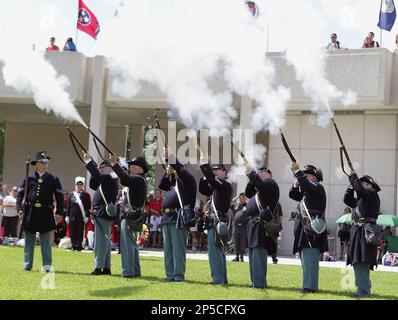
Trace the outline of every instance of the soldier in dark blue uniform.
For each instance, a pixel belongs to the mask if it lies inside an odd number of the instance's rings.
[[[165,174],[162,178],[159,185],[159,189],[166,191],[162,207],[163,217],[162,216],[164,253],[166,281],[173,281],[180,282],[185,280],[186,256],[187,233],[188,233],[187,227],[184,226],[180,229],[176,229],[177,213],[181,206],[178,199],[176,188],[178,188],[183,205],[188,206],[193,210],[196,200],[196,181],[193,175],[188,171],[186,166],[180,163],[177,159],[171,152],[170,148],[166,148],[166,155],[169,165]]]
[[[231,206],[233,225],[233,234],[235,250],[236,257],[231,261],[244,261],[244,257],[246,248],[247,238],[247,227],[248,219],[246,211],[247,207],[247,198],[245,193],[240,193],[238,198],[240,202]]]
[[[72,245],[73,250],[81,251],[84,234],[84,227],[88,220],[90,216],[91,202],[89,193],[84,192],[84,185],[85,179],[82,177],[76,177],[75,180],[75,191],[69,194],[66,212],[65,220],[69,227]]]
[[[116,207],[115,205],[118,193],[118,178],[116,174],[112,169],[111,163],[107,161],[103,161],[99,167],[99,169],[94,160],[92,160],[89,154],[84,154],[83,158],[86,164],[87,170],[91,173],[90,188],[95,190],[92,203],[93,205],[93,215],[95,227],[94,240],[95,266],[95,270],[90,274],[95,275],[111,275],[111,243],[110,238],[112,223],[116,216]]]
[[[35,167],[35,171],[28,176],[28,190],[25,190],[26,177],[19,188],[17,196],[17,209],[20,215],[23,215],[23,220],[22,227],[25,233],[24,262],[24,269],[29,271],[32,270],[36,232],[40,232],[40,239],[43,267],[46,272],[50,272],[52,263],[51,240],[51,231],[56,229],[54,214],[54,197],[56,201],[56,215],[62,216],[64,203],[63,202],[63,193],[60,181],[57,177],[47,172],[50,158],[45,151],[37,152],[36,159],[30,163]],[[24,207],[22,202],[24,197],[25,192],[27,192],[26,202]]]
[[[144,157],[138,157],[128,162],[128,166],[129,174],[125,172],[119,164],[117,156],[110,155],[110,160],[113,165],[113,169],[120,179],[121,184],[127,188],[120,214],[120,250],[122,262],[122,276],[126,278],[131,278],[141,276],[141,271],[139,259],[139,254],[136,243],[137,239],[134,233],[140,230],[134,230],[135,224],[129,223],[135,221],[139,228],[142,228],[143,211],[147,195],[147,182],[144,175],[148,172],[148,166]],[[127,206],[127,210],[122,209]]]
[[[318,290],[319,272],[319,262],[320,254],[328,250],[327,235],[325,230],[320,234],[313,231],[305,212],[302,212],[296,216],[294,228],[294,239],[293,254],[299,252],[301,258],[303,273],[303,284],[301,292],[306,293],[313,293]],[[325,220],[326,198],[326,194],[322,184],[323,176],[321,170],[311,165],[306,165],[302,171],[297,163],[292,163],[291,168],[295,175],[296,179],[289,193],[290,198],[297,201],[303,201],[309,212],[310,217],[314,222],[316,218]],[[319,222],[322,220],[316,220]]]
[[[366,223],[374,227],[376,223],[380,210],[380,199],[378,193],[381,189],[372,177],[366,175],[359,178],[354,170],[351,170],[349,178],[352,188],[348,188],[344,197],[344,203],[353,208],[352,217],[354,223],[350,232],[350,238],[347,259],[347,265],[350,264],[354,267],[357,290],[353,297],[368,297],[371,293],[370,271],[377,265],[377,246],[367,245],[364,230]],[[357,198],[354,197],[354,191],[356,192]]]
[[[232,188],[231,183],[227,181],[227,171],[223,164],[210,166],[207,155],[202,153],[201,160],[204,164],[200,166],[205,179],[201,179],[199,186],[199,191],[206,196],[212,196],[212,202],[209,207],[209,220],[210,222],[208,232],[208,253],[212,279],[212,284],[217,285],[228,284],[227,275],[226,256],[223,248],[217,245],[216,236],[216,227],[219,222],[226,223],[228,222],[228,216],[227,214],[230,207],[232,195]],[[213,211],[217,210],[217,214]]]
[[[267,283],[266,279],[267,275],[267,255],[275,252],[277,244],[275,239],[276,234],[267,234],[265,228],[265,224],[273,220],[280,224],[279,217],[276,212],[279,201],[279,186],[272,178],[272,173],[269,169],[264,167],[259,169],[257,173],[248,165],[246,173],[250,181],[246,189],[252,196],[247,205],[247,215],[250,219],[247,226],[248,232],[249,261],[250,265],[251,287],[256,288],[267,288]],[[253,186],[255,189],[255,194],[253,194]]]

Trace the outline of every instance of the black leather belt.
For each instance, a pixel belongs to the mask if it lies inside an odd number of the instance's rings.
[[[98,210],[106,207],[106,205],[100,205],[99,206],[95,206],[94,205],[93,210]]]
[[[32,208],[46,208],[53,209],[54,207],[53,205],[49,204],[42,204],[37,202],[35,203],[29,203],[28,206]]]

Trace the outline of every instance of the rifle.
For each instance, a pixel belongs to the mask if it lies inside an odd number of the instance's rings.
[[[279,130],[282,140],[282,142],[286,151],[288,154],[292,162],[297,162],[295,157],[294,157],[286,140],[283,132],[281,128],[279,128]]]
[[[160,131],[161,129],[158,117],[157,118],[157,113],[154,113],[155,127],[156,129]],[[167,148],[168,145],[167,144],[165,141],[163,141],[162,141],[165,148]],[[167,169],[164,163],[162,163],[162,167],[166,170]],[[158,138],[156,135],[156,140],[157,142]],[[161,134],[162,140],[163,140],[163,136]]]
[[[331,120],[335,129],[337,135],[340,143],[340,158],[342,170],[348,177],[349,175],[345,170],[344,166],[344,162],[343,155],[344,155],[347,161],[348,165],[351,170],[354,170],[353,166],[342,138],[339,130],[334,119],[334,117],[331,117]]]
[[[27,209],[27,201],[29,182],[29,177],[30,159],[30,153],[28,152],[26,164],[25,178],[24,191],[24,195],[22,201],[22,209],[24,214],[26,213]],[[23,224],[21,224],[21,225],[18,237],[20,239],[22,235],[23,229]]]
[[[84,153],[88,153],[86,149],[85,149],[83,145],[77,137],[69,126],[65,122],[64,124],[67,131],[73,147],[76,153],[76,154],[81,161],[84,162],[77,148],[76,143],[78,144],[81,149]],[[110,154],[115,155],[115,153],[108,148],[105,144],[105,143],[100,140],[97,135],[94,134],[92,130],[88,127],[86,127],[86,128],[92,136],[93,137],[93,141],[97,151],[101,158],[105,161],[106,159],[102,156],[100,150],[99,151],[98,141],[105,149],[105,150],[109,152]]]

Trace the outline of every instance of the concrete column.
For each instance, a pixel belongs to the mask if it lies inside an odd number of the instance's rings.
[[[247,96],[241,96],[240,113],[240,126],[242,130],[240,137],[239,145],[240,149],[244,154],[248,154],[254,142],[254,132],[251,128],[252,104],[252,100]],[[239,175],[237,185],[237,193],[244,192],[246,186],[248,181],[246,175]]]
[[[130,150],[130,155],[131,159],[138,156],[142,156],[144,152],[143,153],[144,141],[144,126],[142,125],[131,125],[131,131]]]
[[[105,57],[101,56],[95,56],[93,66],[93,77],[92,94],[91,101],[90,124],[90,128],[98,137],[100,139],[105,142],[107,126],[107,109],[104,103],[105,97],[105,78],[106,74],[105,63]],[[89,153],[97,163],[100,163],[102,160],[96,149],[91,134],[89,137]],[[99,145],[99,147],[102,153],[102,156],[104,156],[103,148]],[[87,183],[89,180],[91,174],[87,173]]]

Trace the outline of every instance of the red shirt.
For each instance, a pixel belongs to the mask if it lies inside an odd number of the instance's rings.
[[[46,48],[46,51],[59,51],[60,50],[58,46],[54,45],[55,46],[50,46]]]
[[[151,209],[157,212],[158,213],[160,212],[162,208],[163,198],[161,198],[158,200],[155,198],[151,198],[153,199],[150,199],[149,207],[150,211]],[[153,214],[153,212],[150,213]]]

